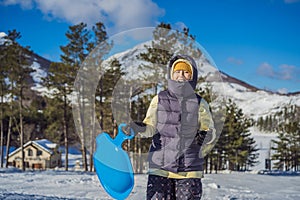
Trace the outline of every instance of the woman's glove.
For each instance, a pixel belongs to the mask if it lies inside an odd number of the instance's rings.
[[[198,145],[202,146],[202,145],[204,142],[204,140],[207,134],[207,131],[202,131],[198,130],[196,136],[195,135],[195,140]]]
[[[145,124],[142,122],[130,122],[130,124],[129,124],[126,126],[125,126],[123,130],[125,134],[130,135],[130,129],[132,129],[134,133],[134,135],[138,135],[136,134],[140,132],[145,132],[146,130],[146,124]]]
[[[210,129],[206,131],[200,130],[198,130],[196,135],[195,138],[196,143],[201,146],[204,144],[210,144],[214,141],[216,137],[215,132],[213,129]]]

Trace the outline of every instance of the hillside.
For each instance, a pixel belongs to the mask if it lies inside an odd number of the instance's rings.
[[[300,91],[298,92],[283,94],[276,93],[260,89],[245,82],[220,71],[210,64],[209,60],[203,56],[197,61],[199,74],[208,82],[213,86],[213,91],[225,97],[233,100],[243,111],[245,115],[256,120],[260,117],[268,115],[279,111],[284,107],[291,104],[300,106]],[[138,60],[136,56],[145,51],[145,43],[141,43],[131,49],[115,54],[107,59],[108,61],[115,57],[121,64],[123,69],[130,75],[130,79],[135,80],[145,72],[137,67],[143,64],[147,65],[146,61]],[[31,63],[31,67],[37,71],[31,74],[32,78],[32,89],[41,94],[47,89],[41,86],[41,77],[46,77],[51,61],[48,60],[34,53],[29,59]],[[0,35],[0,45],[4,44],[4,39],[5,33],[1,32]],[[205,87],[206,82],[199,86],[201,87]]]
[[[204,79],[211,84],[214,92],[227,98],[228,99],[232,99],[243,111],[246,116],[252,118],[256,120],[260,117],[264,116],[280,111],[284,107],[290,104],[300,106],[300,92],[284,94],[275,93],[270,91],[263,90],[258,88],[218,70],[203,56],[197,61],[199,75],[206,78]],[[125,70],[131,77],[132,80],[143,73],[141,71],[137,70],[139,65],[144,64],[148,64],[140,60],[137,60],[137,55],[144,51],[144,44],[140,44],[131,49],[114,55],[113,57],[119,60]],[[204,87],[208,83],[204,83],[199,87]]]

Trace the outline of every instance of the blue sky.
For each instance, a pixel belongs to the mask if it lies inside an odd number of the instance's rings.
[[[0,0],[0,33],[15,29],[21,33],[22,37],[19,41],[22,45],[31,47],[34,52],[53,61],[58,61],[61,53],[59,47],[67,43],[65,35],[69,26],[82,22],[92,25],[99,21],[103,21],[110,36],[134,28],[155,26],[160,22],[170,23],[175,28],[188,27],[191,34],[195,35],[198,43],[203,46],[210,55],[220,70],[257,87],[268,89],[273,91],[290,92],[300,91],[300,0],[188,0],[184,1],[176,0],[169,1],[165,0],[125,0],[121,1],[113,0],[53,0],[49,1],[39,0]]]

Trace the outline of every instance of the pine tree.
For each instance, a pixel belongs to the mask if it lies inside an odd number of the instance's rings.
[[[72,75],[73,67],[69,65],[62,63],[52,63],[49,68],[48,75],[45,80],[45,86],[49,89],[51,97],[55,103],[54,108],[50,108],[51,104],[47,104],[47,109],[53,111],[53,114],[60,115],[54,119],[58,121],[52,121],[49,127],[54,124],[62,124],[55,128],[60,129],[63,131],[64,142],[65,148],[65,170],[68,171],[68,156],[69,134],[69,127],[72,126],[69,122],[68,117],[71,112],[70,109],[70,95],[72,91],[72,83],[75,75]]]
[[[70,129],[74,129],[74,124],[69,120],[71,112],[70,108],[70,96],[74,89],[73,85],[78,71],[80,67],[84,70],[80,72],[89,71],[76,81],[76,101],[74,105],[78,109],[73,109],[74,118],[77,126],[78,136],[79,134],[82,150],[83,166],[86,171],[87,169],[87,149],[85,148],[92,146],[90,141],[94,131],[91,122],[94,115],[93,113],[86,113],[91,111],[88,100],[92,94],[93,87],[88,87],[95,85],[96,77],[84,77],[90,73],[90,70],[95,70],[95,74],[99,73],[99,69],[93,69],[94,66],[90,66],[90,64],[97,65],[101,68],[102,57],[109,52],[110,45],[105,41],[106,37],[105,27],[101,22],[92,27],[93,33],[87,29],[87,25],[84,22],[70,27],[66,34],[66,36],[69,42],[66,46],[60,46],[63,53],[61,56],[61,62],[51,64],[49,72],[49,77],[45,80],[49,89],[52,89],[52,98],[49,102],[49,106],[53,104],[56,108],[60,108],[62,112],[55,112],[55,109],[48,108],[48,110],[52,111],[53,117],[47,118],[55,120],[60,120],[56,115],[61,114],[60,121],[52,121],[49,130],[62,122],[60,126],[63,131],[66,157],[66,161],[65,166],[67,171],[68,163],[68,150],[69,140],[76,137],[70,135],[71,131]],[[95,63],[90,63],[94,58],[89,54],[97,54],[98,58],[95,58]],[[90,154],[92,156],[93,151],[91,147]],[[86,116],[93,116],[87,118]]]
[[[1,87],[1,145],[0,143],[1,149],[1,166],[2,168],[3,158],[3,149],[4,121],[5,117],[8,117],[9,119],[6,138],[6,149],[7,149],[5,157],[7,161],[8,159],[9,151],[7,150],[11,147],[10,146],[12,127],[12,120],[13,116],[15,113],[13,107],[13,96],[12,94],[13,86],[9,80],[9,78],[8,80],[9,74],[12,70],[11,68],[16,64],[15,60],[15,56],[16,56],[12,50],[11,44],[21,37],[20,33],[19,33],[15,30],[11,31],[10,30],[8,36],[4,36],[5,40],[4,44],[0,47],[1,53],[0,53]],[[6,95],[6,103],[4,102],[4,98]],[[6,167],[8,167],[8,162],[6,162]]]
[[[143,64],[139,66],[139,70],[143,70],[144,76],[140,78],[143,80],[150,80],[151,85],[154,89],[154,94],[158,94],[158,87],[166,85],[166,81],[164,77],[167,72],[166,66],[168,62],[173,55],[173,51],[172,50],[176,42],[174,34],[172,32],[170,24],[166,24],[162,22],[157,26],[153,32],[153,40],[151,41],[151,45],[145,45],[147,52],[138,55],[138,59],[144,60],[148,64]]]
[[[44,111],[46,106],[46,102],[44,97],[42,96],[35,96],[31,101],[30,105],[29,106],[24,114],[25,127],[25,131],[27,136],[28,141],[30,140],[34,140],[38,139],[45,138],[44,134],[47,126],[46,119]]]
[[[18,128],[20,139],[20,145],[22,154],[21,155],[21,164],[22,170],[25,170],[24,155],[24,151],[23,147],[24,143],[24,123],[23,119],[24,111],[25,110],[24,105],[27,100],[25,97],[25,93],[29,93],[30,89],[29,84],[30,77],[30,73],[35,71],[30,67],[30,63],[28,59],[32,53],[29,47],[23,47],[18,44],[16,40],[21,38],[21,34],[15,30],[8,32],[7,40],[9,38],[9,45],[8,43],[5,50],[6,52],[6,60],[5,64],[8,68],[7,75],[8,80],[10,89],[9,93],[11,94],[11,100],[10,105],[13,110],[18,112],[11,112],[14,117],[19,119]],[[17,104],[14,103],[17,102]]]
[[[103,91],[104,87],[108,83],[103,81],[103,77],[107,69],[104,65],[104,58],[109,52],[113,44],[107,41],[107,35],[104,24],[99,21],[96,25],[92,27],[92,32],[88,30],[89,39],[84,49],[87,53],[83,60],[80,61],[80,69],[75,80],[74,87],[74,102],[72,103],[73,109],[73,114],[77,132],[80,137],[82,147],[84,168],[87,169],[86,156],[87,151],[89,151],[90,157],[90,171],[93,171],[93,153],[95,149],[95,141],[96,133],[102,132],[104,115],[104,111],[100,109],[104,108],[105,102],[104,103],[105,97]],[[100,121],[100,127],[96,121],[99,117]],[[96,111],[101,112],[96,118]]]
[[[279,111],[273,114],[269,115],[264,118],[259,118],[257,123],[260,127],[261,130],[271,132],[277,132],[278,136],[276,140],[273,140],[273,145],[271,149],[275,152],[274,153],[271,158],[274,162],[274,168],[282,170],[288,170],[292,169],[299,170],[299,152],[298,150],[300,145],[299,138],[299,128],[300,115],[300,111],[299,106],[295,105],[288,104],[288,105],[284,107]]]
[[[175,34],[177,39],[179,43],[179,47],[176,48],[178,48],[176,51],[177,54],[186,54],[190,56],[196,60],[197,59],[201,57],[202,53],[196,43],[196,36],[189,33],[189,28],[183,28],[182,32],[177,30]]]
[[[5,112],[4,110],[7,105],[5,105],[5,95],[6,97],[9,93],[9,86],[7,82],[6,81],[7,76],[8,78],[9,69],[7,61],[7,41],[2,45],[0,47],[0,102],[0,120],[1,120],[0,124],[1,128],[0,133],[1,131],[0,140],[0,168],[4,167],[3,166],[4,158],[4,124]]]
[[[279,133],[277,139],[273,141],[274,145],[273,145],[272,149],[275,153],[273,154],[271,159],[274,161],[274,168],[282,170],[292,170],[299,171],[300,161],[299,155],[300,151],[300,123],[299,125],[300,117],[300,107],[293,105],[288,106],[284,107],[284,112],[281,112],[282,117],[283,121],[278,125],[277,129]]]
[[[285,170],[287,170],[288,166],[287,164],[288,160],[288,145],[289,141],[285,134],[282,132],[280,132],[277,138],[280,140],[272,140],[272,142],[276,145],[271,149],[277,152],[273,154],[271,159],[276,161],[274,164],[274,168],[282,170],[283,170],[285,166]]]
[[[257,126],[258,126],[260,131],[264,130],[263,129],[263,118],[261,117],[258,118]]]
[[[60,47],[63,53],[61,56],[61,62],[52,63],[49,70],[48,76],[45,81],[47,87],[52,91],[55,91],[50,95],[55,99],[57,104],[56,107],[62,109],[61,118],[56,120],[61,120],[62,122],[65,151],[65,170],[68,171],[68,152],[70,132],[70,128],[74,127],[74,123],[69,123],[70,107],[70,96],[73,91],[73,84],[75,80],[77,71],[78,71],[80,65],[88,54],[87,48],[89,48],[89,33],[86,27],[87,25],[83,23],[78,24],[70,27],[66,34],[66,36],[69,41],[69,43],[65,46]],[[83,159],[84,167],[87,171],[86,161],[86,157],[84,154]],[[85,148],[81,150],[85,153]]]
[[[244,115],[241,109],[238,108],[235,103],[229,100],[227,106],[227,113],[222,133],[218,141],[217,146],[219,149],[216,150],[224,157],[221,159],[224,159],[222,165],[228,163],[227,169],[232,170],[246,170],[249,166],[253,166],[256,162],[258,156],[256,152],[258,149],[256,148],[255,141],[249,136],[251,135],[248,129],[252,124],[251,120],[247,119]]]
[[[106,83],[102,85],[102,93],[105,98],[104,104],[102,109],[100,106],[100,110],[106,110],[104,111],[108,114],[103,118],[103,127],[108,127],[106,129],[108,133],[112,133],[115,137],[116,135],[116,129],[114,121],[115,121],[111,108],[112,99],[113,95],[113,91],[118,80],[125,74],[121,68],[121,65],[118,60],[114,59],[113,60],[109,62],[109,67],[106,71],[102,78],[103,83]]]
[[[195,60],[199,58],[202,53],[199,49],[195,43],[195,37],[189,34],[189,29],[185,28],[181,31],[176,31],[172,29],[171,25],[162,22],[154,29],[153,34],[153,38],[150,45],[145,45],[146,52],[144,52],[137,56],[139,60],[140,59],[146,61],[146,64],[139,65],[139,70],[143,70],[144,76],[141,77],[141,81],[148,80],[148,81],[154,89],[154,94],[158,94],[158,87],[162,88],[166,87],[166,80],[165,76],[167,73],[167,65],[170,59],[176,54],[183,54],[192,56]]]
[[[210,109],[212,116],[214,124],[214,128],[216,129],[216,133],[217,137],[221,133],[223,126],[225,114],[224,106],[225,104],[224,102],[220,102],[217,106],[212,104],[212,99],[216,100],[218,96],[214,93],[212,91],[212,87],[210,84],[206,84],[204,88],[201,88],[196,90],[205,101],[210,105]],[[208,167],[210,167],[210,172],[211,174],[214,167],[216,173],[222,166],[222,161],[224,158],[223,147],[226,145],[220,141],[214,145],[207,145],[203,146],[202,151],[202,156],[205,156],[205,172],[208,173]],[[202,77],[198,79],[198,83],[204,81]],[[214,148],[213,150],[211,149]]]

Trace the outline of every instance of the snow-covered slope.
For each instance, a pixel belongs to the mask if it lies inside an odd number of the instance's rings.
[[[28,62],[29,62],[32,69],[35,70],[35,71],[31,73],[32,80],[30,80],[31,88],[35,90],[36,91],[44,91],[45,89],[42,85],[42,78],[45,78],[47,75],[48,70],[50,66],[51,61],[48,60],[34,53],[32,55],[28,56]],[[5,44],[5,41],[8,45],[10,43],[8,39],[6,39],[4,38],[8,35],[6,33],[2,32],[0,32],[0,46]]]
[[[210,61],[203,56],[198,60],[196,61],[198,66],[199,75],[205,78],[213,87],[213,91],[221,95],[231,99],[241,108],[246,116],[254,119],[255,120],[261,117],[280,111],[284,107],[289,104],[297,105],[300,106],[300,92],[292,94],[280,94],[267,91],[257,88],[246,83],[242,81],[228,75],[220,71],[209,62]],[[141,71],[137,70],[139,65],[144,64],[148,64],[136,58],[138,54],[145,51],[144,44],[140,44],[133,48],[123,52],[114,55],[113,57],[119,60],[122,65],[127,73],[132,75],[134,80],[136,76],[140,75]],[[201,86],[204,87],[208,83],[204,82]]]
[[[213,86],[219,93],[223,93],[226,97],[232,99],[243,111],[246,116],[256,120],[260,117],[263,117],[272,114],[281,110],[286,106],[290,104],[292,105],[296,105],[300,106],[300,94],[290,95],[283,95],[275,93],[271,93],[263,90],[252,91],[252,90],[245,87],[236,83],[224,82],[223,83],[215,82]],[[219,89],[220,87],[224,87],[224,89]]]

